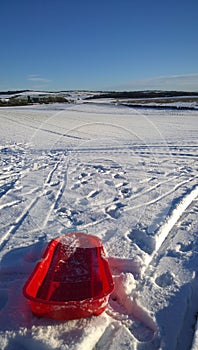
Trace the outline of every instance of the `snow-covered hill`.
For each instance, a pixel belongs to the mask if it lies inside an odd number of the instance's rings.
[[[17,106],[25,106],[35,104],[64,103],[78,103],[82,102],[92,104],[103,104],[122,105],[130,107],[141,108],[180,109],[198,109],[198,93],[194,92],[166,91],[131,91],[116,92],[78,91],[54,91],[54,92],[27,90],[16,91],[0,92],[0,106],[4,107]]]
[[[74,104],[7,108],[0,108],[0,222],[0,349],[5,350],[49,350],[53,349],[98,350],[138,349],[157,350],[188,350],[197,348],[197,334],[194,338],[198,304],[198,243],[197,198],[198,112],[194,111],[135,109],[115,105],[72,103]],[[116,288],[110,298],[107,310],[100,316],[66,322],[35,318],[32,314],[30,308],[22,293],[23,286],[50,240],[74,228],[100,237],[106,249]]]

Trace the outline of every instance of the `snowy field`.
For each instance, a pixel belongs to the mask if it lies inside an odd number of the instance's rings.
[[[198,309],[198,201],[197,169],[198,141],[198,111],[139,110],[124,107],[78,103],[78,104],[38,106],[0,109],[0,314],[0,350],[121,350],[135,349],[140,350],[181,350],[198,349],[198,334],[196,330],[196,320]],[[110,298],[107,310],[101,316],[65,322],[33,317],[27,301],[22,294],[23,286],[50,240],[70,230],[74,229],[96,235],[103,240],[116,287]]]

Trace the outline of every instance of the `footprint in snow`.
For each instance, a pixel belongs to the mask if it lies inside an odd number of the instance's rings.
[[[189,242],[189,244],[183,244],[182,242],[178,244],[179,251],[183,253],[185,253],[191,251],[192,251],[193,246],[193,242]]]
[[[112,176],[116,179],[124,179],[126,178],[122,175],[123,174],[117,173]]]
[[[131,197],[132,193],[131,189],[129,188],[122,188],[120,191],[120,196],[123,198],[127,198]]]
[[[88,176],[88,174],[84,172],[82,172],[78,177],[78,179],[82,179]]]
[[[71,190],[75,190],[79,188],[80,187],[80,183],[75,183],[71,188]]]
[[[105,210],[108,215],[115,219],[118,219],[121,215],[121,209],[124,205],[120,202],[116,204],[113,204],[110,206],[105,209],[107,210]]]
[[[105,180],[105,184],[109,186],[114,186],[114,182],[111,180],[107,180],[109,179]]]
[[[134,243],[137,244],[138,247],[146,253],[151,254],[152,254],[155,248],[155,241],[153,237],[152,236],[148,234],[146,226],[145,228],[140,226],[140,227],[133,228],[129,234],[127,235],[129,240],[130,240]]]
[[[155,279],[155,282],[159,287],[164,288],[165,288],[171,285],[175,284],[175,275],[172,273],[168,271],[164,273],[159,276]]]
[[[95,191],[91,191],[88,195],[88,198],[95,198],[99,193],[100,195],[101,190],[93,190]]]

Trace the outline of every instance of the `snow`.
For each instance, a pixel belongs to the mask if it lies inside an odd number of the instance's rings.
[[[193,341],[193,344],[191,350],[195,350],[198,349],[198,323],[197,321],[195,333]]]
[[[156,350],[194,350],[198,348],[196,318],[198,310],[198,258],[197,215],[198,207],[197,162],[198,146],[197,142],[198,110],[142,110],[104,104],[85,103],[81,102],[75,104],[0,108],[0,152],[1,156],[0,171],[0,317],[0,349],[5,350],[29,350],[33,349],[44,350],[60,349],[81,350],[116,350],[141,349]],[[73,229],[95,235],[101,238],[107,254],[115,285],[105,312],[99,316],[65,322],[38,318],[32,315],[30,307],[22,292],[23,286],[36,264],[40,259],[49,241]]]

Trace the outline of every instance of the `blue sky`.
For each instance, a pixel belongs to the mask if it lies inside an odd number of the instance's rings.
[[[168,90],[170,89],[198,91],[198,0],[192,0],[83,0],[8,0],[1,1],[0,16],[1,47],[0,60],[0,90],[16,89],[61,90],[83,89],[88,90],[133,90],[156,89]]]

